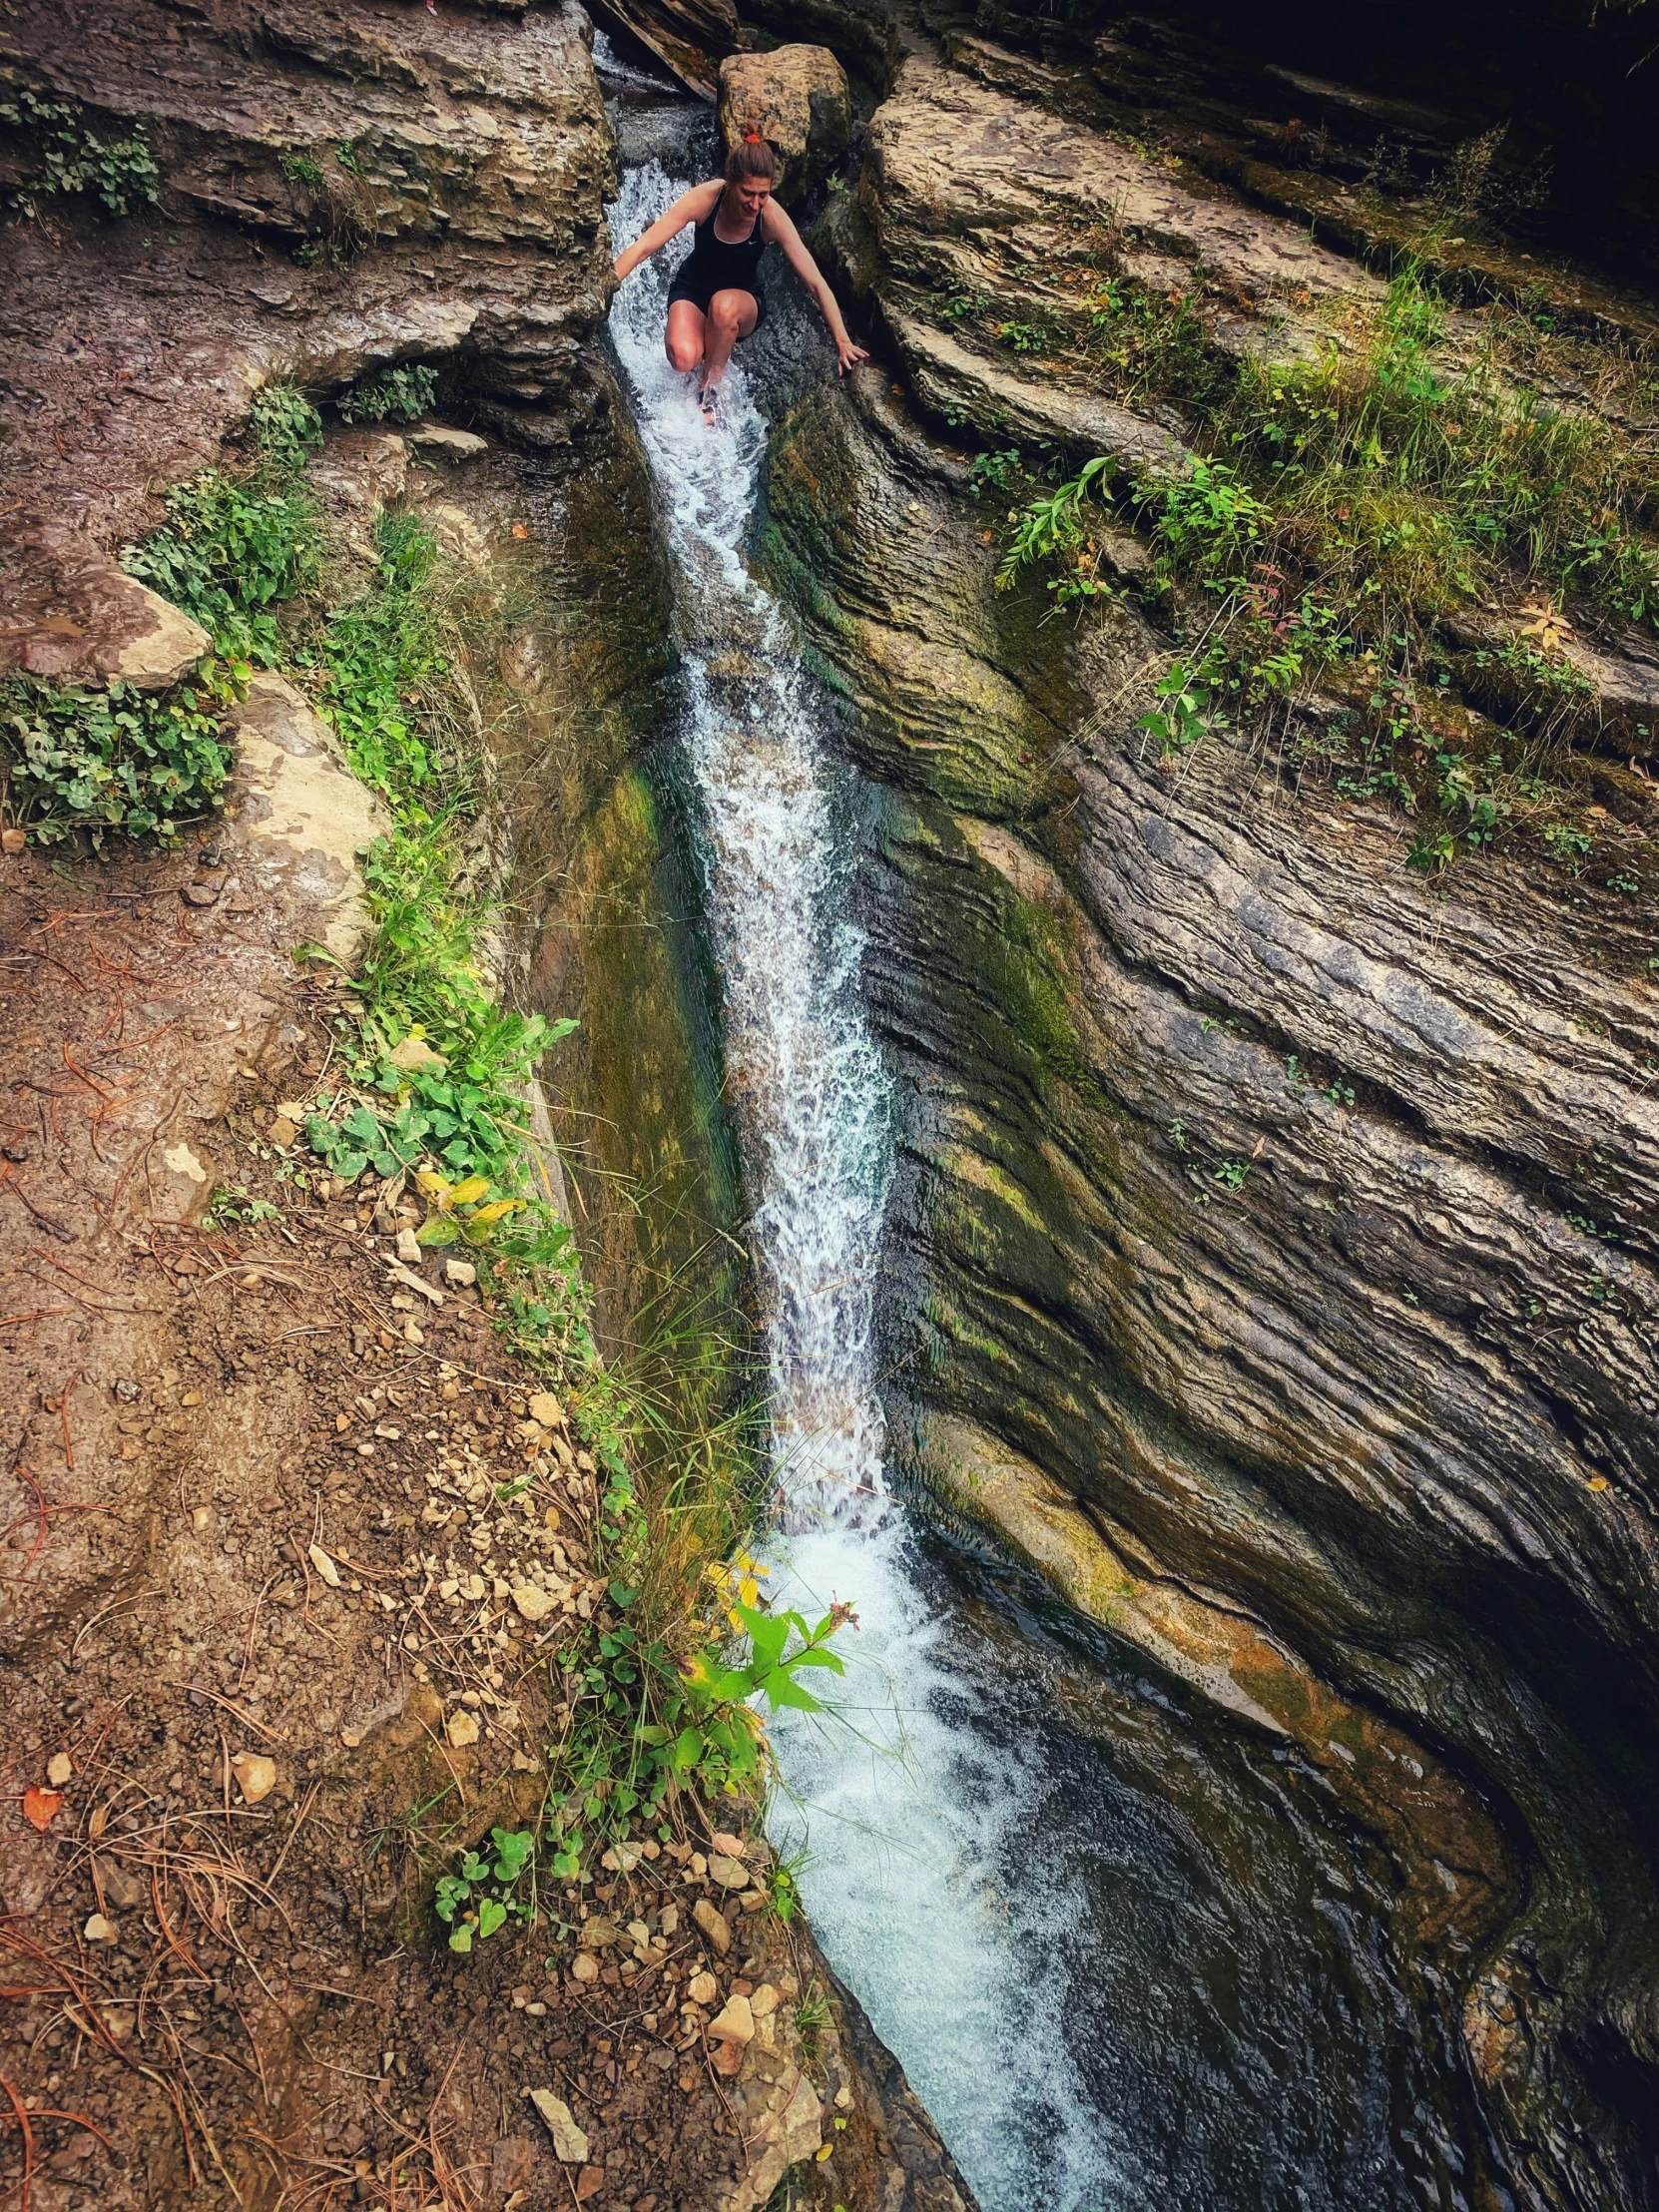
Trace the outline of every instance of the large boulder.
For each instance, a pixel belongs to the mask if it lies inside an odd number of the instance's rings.
[[[775,193],[786,205],[799,203],[828,177],[844,156],[851,136],[851,103],[846,73],[828,47],[801,44],[783,46],[771,52],[732,55],[721,64],[719,79],[719,121],[728,153],[751,131],[760,131],[780,159]]]

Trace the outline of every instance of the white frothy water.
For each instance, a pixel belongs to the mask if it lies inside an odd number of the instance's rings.
[[[595,25],[593,32],[592,54],[596,71],[609,83],[628,90],[674,97],[679,89],[666,74],[653,74],[635,67],[620,58],[603,28]]]
[[[1055,1941],[1085,1910],[1069,1876],[1046,1876],[1031,1843],[1045,1787],[972,1725],[983,1691],[951,1670],[901,1512],[886,1495],[873,1350],[873,1292],[889,1156],[887,1080],[858,1002],[861,935],[846,913],[849,861],[836,834],[832,761],[818,732],[814,693],[782,614],[741,558],[767,432],[737,360],[729,370],[715,427],[703,423],[690,378],[669,367],[663,345],[667,284],[683,245],[679,242],[622,286],[610,322],[667,520],[687,689],[685,743],[705,822],[708,915],[723,986],[728,1083],[744,1128],[754,1258],[766,1292],[776,1461],[789,1529],[774,1595],[826,1605],[832,1593],[857,1601],[862,1628],[839,1639],[849,1664],[835,1723],[781,1715],[777,1738],[789,1792],[774,1816],[780,1846],[810,1850],[803,1887],[819,1939],[902,2062],[988,2212],[1081,2212],[1119,2201],[1100,2115],[1090,2111],[1063,2037],[1063,1976]],[[653,162],[628,172],[611,224],[619,251],[685,190]]]

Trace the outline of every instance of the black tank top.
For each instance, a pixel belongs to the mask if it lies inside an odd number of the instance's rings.
[[[759,294],[758,270],[765,243],[763,235],[764,210],[758,214],[749,238],[734,244],[718,238],[715,227],[722,202],[717,202],[713,216],[695,227],[693,251],[678,274],[678,282],[709,297],[721,289],[736,288]]]

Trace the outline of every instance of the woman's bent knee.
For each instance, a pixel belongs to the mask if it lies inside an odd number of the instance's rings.
[[[694,369],[702,358],[701,348],[692,341],[683,337],[675,336],[668,339],[668,352],[672,366],[678,371],[685,372]]]

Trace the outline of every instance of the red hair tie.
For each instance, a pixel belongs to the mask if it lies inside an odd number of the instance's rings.
[[[758,144],[763,143],[762,136],[758,131],[750,130],[745,135],[743,143],[748,144]]]

